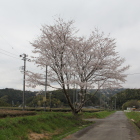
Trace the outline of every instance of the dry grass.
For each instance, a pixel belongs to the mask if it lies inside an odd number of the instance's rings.
[[[44,140],[48,140],[52,139],[53,134],[54,135],[58,135],[62,133],[64,131],[60,129],[58,129],[53,132],[53,133],[45,131],[43,133],[39,133],[31,132],[29,133],[28,138],[31,140],[42,140],[40,139]]]
[[[12,117],[21,116],[30,115],[34,115],[37,113],[33,111],[23,111],[13,110],[9,110],[1,109],[0,112],[0,118],[4,118],[8,116]]]
[[[49,140],[50,139],[50,135],[48,133],[40,134],[32,132],[32,133],[29,134],[29,139],[32,140],[36,140],[45,139]]]

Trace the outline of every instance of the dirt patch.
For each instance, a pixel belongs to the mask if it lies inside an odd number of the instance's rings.
[[[53,137],[52,136],[60,134],[64,131],[60,129],[59,129],[57,130],[56,130],[52,133],[44,131],[43,133],[39,134],[40,133],[30,132],[30,133],[28,137],[30,140],[39,140],[44,139],[49,140]]]
[[[29,139],[32,140],[39,140],[44,138],[48,140],[51,138],[50,134],[46,133],[40,134],[32,132],[32,133],[29,134]]]
[[[69,135],[65,137],[65,139],[69,139],[72,138],[72,135]]]

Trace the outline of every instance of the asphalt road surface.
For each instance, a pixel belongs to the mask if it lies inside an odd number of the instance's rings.
[[[62,140],[140,140],[140,136],[136,130],[136,127],[128,120],[123,111],[117,111],[117,112],[108,117],[104,119],[89,119],[87,120],[93,121],[97,122],[96,123],[73,134],[68,136]]]

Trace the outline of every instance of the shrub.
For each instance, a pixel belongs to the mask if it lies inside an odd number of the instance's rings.
[[[135,106],[136,109],[140,107],[140,103],[136,100],[129,100],[131,101],[127,101],[127,102],[123,104],[122,109],[125,110],[128,108],[126,107],[131,107]]]

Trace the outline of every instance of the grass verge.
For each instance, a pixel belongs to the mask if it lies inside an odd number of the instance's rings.
[[[58,112],[60,113],[54,112],[45,112],[47,113],[41,112],[37,114],[39,115],[32,116],[18,117],[12,118],[8,117],[3,119],[0,119],[0,140],[30,140],[28,139],[35,140],[60,140],[64,137],[81,129],[92,124],[94,122],[85,121],[81,119],[81,116],[85,118],[88,118],[96,115],[96,119],[97,118],[107,117],[105,116],[111,114],[111,112],[108,113],[103,111],[104,112],[94,113],[83,113],[77,116],[74,116],[70,113],[64,113]],[[101,114],[103,115],[98,115]]]
[[[0,119],[0,140],[29,140],[29,136],[31,140],[32,139],[36,139],[38,138],[36,137],[41,137],[37,139],[54,139],[58,136],[59,136],[69,132],[76,128],[79,128],[80,126],[92,124],[89,122],[84,121],[78,117],[73,116],[71,113],[57,113],[53,112],[51,113],[40,113],[39,115],[33,116],[18,117],[12,118],[8,117],[4,119]],[[38,135],[39,134],[41,135]]]
[[[127,112],[125,113],[127,117],[131,120],[132,120],[132,121],[139,129],[139,133],[140,131],[140,112]]]

